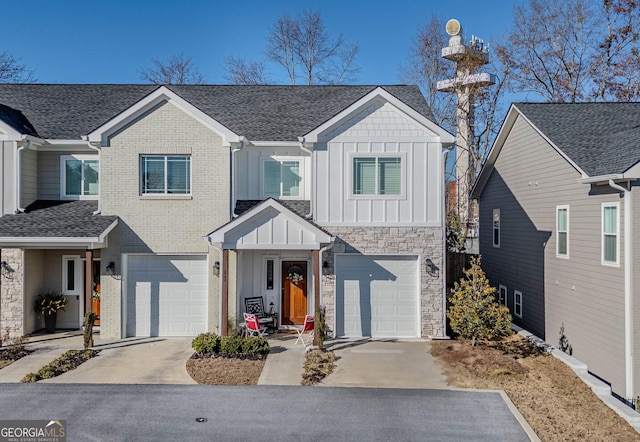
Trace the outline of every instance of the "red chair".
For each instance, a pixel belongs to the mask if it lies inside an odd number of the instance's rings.
[[[295,343],[296,345],[299,341],[304,345],[309,345],[313,342],[314,334],[314,316],[306,315],[304,321],[303,327],[301,329],[297,329],[298,337]],[[303,334],[306,332],[309,332],[309,339],[307,343],[304,342]]]
[[[256,315],[252,314],[244,313],[245,327],[246,332],[247,336],[257,336],[264,337],[268,331],[264,328],[261,328],[260,324]]]

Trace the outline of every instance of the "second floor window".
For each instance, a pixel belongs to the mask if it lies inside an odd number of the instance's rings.
[[[500,247],[501,234],[500,229],[500,209],[493,209],[493,246],[496,247]]]
[[[618,264],[618,203],[602,204],[602,262],[608,264]]]
[[[191,194],[191,156],[163,155],[141,156],[141,194],[146,195],[169,194]]]
[[[275,198],[288,197],[300,197],[300,162],[285,160],[281,161],[275,160],[268,160],[263,162],[263,193],[264,197],[271,197]]]
[[[76,155],[61,156],[61,197],[64,199],[80,199],[97,197],[99,193],[99,162],[96,156],[74,156]]]
[[[401,195],[402,189],[402,159],[399,157],[353,157],[353,195]]]
[[[556,241],[557,247],[557,256],[562,257],[569,257],[569,246],[568,241],[569,233],[569,229],[568,225],[569,221],[569,210],[568,206],[559,206],[556,208],[557,214],[557,224],[556,228],[557,232],[557,237]]]

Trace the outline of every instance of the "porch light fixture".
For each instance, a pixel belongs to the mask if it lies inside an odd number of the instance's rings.
[[[322,265],[323,269],[327,269],[329,266],[329,265],[328,261],[324,261]]]
[[[114,261],[110,261],[108,265],[106,266],[106,270],[108,275],[113,276],[115,273],[115,265]]]
[[[213,269],[213,275],[215,276],[219,276],[220,274],[220,262],[218,261],[217,260],[214,264]]]
[[[16,271],[4,260],[0,262],[0,267],[1,275],[8,278],[11,277],[11,274]]]
[[[431,276],[438,277],[439,273],[439,269],[435,263],[429,258],[427,258],[425,262],[427,271]]]

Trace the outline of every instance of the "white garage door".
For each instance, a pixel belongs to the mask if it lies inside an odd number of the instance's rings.
[[[206,330],[207,318],[207,295],[208,291],[207,276],[207,263],[206,256],[163,256],[146,255],[128,257],[127,286],[127,336],[194,336]]]
[[[336,255],[336,336],[357,337],[369,336],[378,338],[401,337],[419,337],[418,315],[419,309],[418,295],[417,256],[384,256]]]

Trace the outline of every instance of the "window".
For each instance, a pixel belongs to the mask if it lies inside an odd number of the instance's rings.
[[[401,195],[402,191],[402,157],[353,157],[353,184],[352,191],[353,195]]]
[[[191,194],[191,160],[190,156],[153,155],[153,156],[141,156],[141,192],[143,195],[168,194]]]
[[[79,256],[65,255],[62,258],[63,265],[62,266],[63,271],[62,278],[62,293],[66,295],[78,295],[83,293],[81,274],[82,276],[81,268],[82,262]]]
[[[602,206],[602,262],[609,264],[618,264],[618,203],[604,203]]]
[[[556,255],[559,257],[569,257],[569,206],[556,206]]]
[[[266,287],[265,285],[266,290],[273,290],[274,288],[274,260],[272,259],[267,259],[266,264]]]
[[[61,198],[66,199],[88,199],[97,198],[99,193],[99,162],[96,155],[73,156],[69,155],[61,156]]]
[[[300,197],[300,183],[301,179],[300,170],[300,161],[288,161],[268,160],[263,162],[263,193],[264,197],[272,197],[276,198],[285,197]]]
[[[507,305],[507,287],[503,285],[499,285],[499,293],[498,300],[500,305],[505,306]]]
[[[493,246],[496,247],[500,247],[500,209],[494,209],[493,212]]]
[[[515,290],[514,291],[514,315],[520,318],[522,318],[522,292]]]

